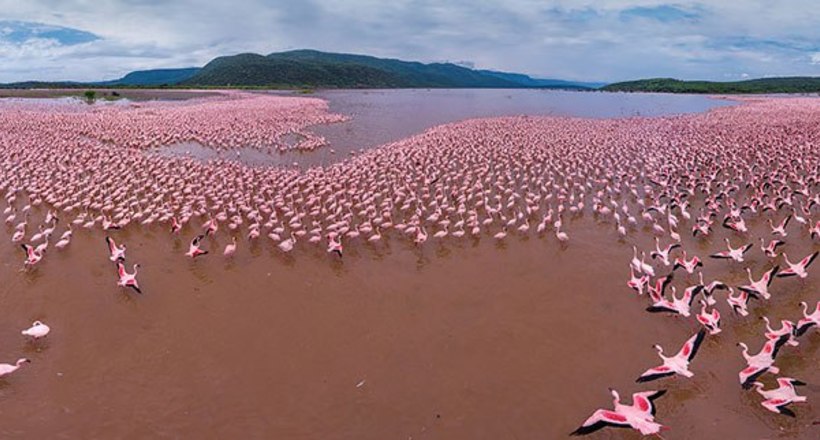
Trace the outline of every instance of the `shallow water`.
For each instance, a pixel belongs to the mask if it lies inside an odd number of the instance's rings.
[[[344,153],[359,148],[367,148],[407,137],[437,125],[473,118],[520,115],[540,115],[597,118],[616,118],[642,116],[660,116],[703,112],[713,108],[734,105],[733,101],[696,95],[588,92],[520,89],[400,89],[396,90],[354,90],[322,91],[312,95],[327,100],[331,111],[352,117],[349,121],[315,128],[315,132],[327,138],[333,148]]]
[[[658,403],[658,421],[671,427],[665,439],[759,438],[816,439],[820,426],[806,426],[819,419],[820,371],[817,367],[820,331],[806,335],[798,348],[785,347],[777,361],[783,372],[813,384],[802,390],[810,402],[794,406],[798,419],[774,415],[761,408],[757,394],[741,390],[736,373],[745,365],[735,341],[746,341],[755,352],[763,342],[761,313],[777,319],[799,317],[798,300],[817,301],[818,270],[806,281],[775,279],[771,302],[750,305],[751,317],[742,320],[730,315],[719,292],[719,306],[724,314],[722,334],[708,338],[692,365],[694,379],[673,378],[638,387],[634,378],[659,360],[650,345],[658,343],[673,352],[697,329],[695,321],[647,313],[645,301],[626,287],[631,246],[615,240],[612,223],[598,224],[589,214],[569,222],[570,244],[562,249],[553,237],[511,236],[501,245],[491,238],[428,242],[421,250],[390,235],[380,244],[349,243],[343,261],[311,246],[298,247],[292,255],[283,255],[266,239],[250,246],[242,239],[235,260],[227,261],[219,254],[227,239],[224,233],[204,245],[214,253],[192,262],[183,255],[188,243],[169,236],[165,227],[116,231],[111,235],[128,245],[128,262],[139,262],[142,297],[118,287],[101,231],[76,229],[73,243],[64,251],[53,250],[33,272],[20,272],[23,252],[10,244],[8,228],[0,231],[0,298],[4,318],[0,323],[0,345],[4,363],[25,355],[34,362],[0,383],[0,438],[153,438],[434,439],[563,438],[595,409],[609,404],[608,386],[625,393],[654,388],[671,390]],[[744,265],[708,260],[704,272],[707,280],[717,277],[735,285],[745,283]],[[18,332],[40,318],[53,328],[46,340],[33,344],[24,340]],[[706,243],[685,236],[684,246],[702,256],[722,246],[723,230]],[[818,243],[792,241],[787,251],[801,256],[819,247]],[[590,438],[639,438],[631,432],[606,431]],[[766,263],[755,246],[748,263],[760,268]],[[681,289],[697,279],[678,272],[676,286]],[[763,218],[753,220],[753,237],[766,231]],[[643,248],[650,247],[650,234],[644,230],[635,241]],[[195,233],[187,226],[181,237]]]
[[[327,139],[327,147],[311,151],[281,151],[247,148],[231,152],[219,151],[191,142],[160,148],[155,153],[168,156],[188,156],[203,160],[218,159],[236,160],[250,166],[293,166],[306,167],[332,164],[360,151],[412,136],[438,125],[473,118],[518,115],[543,115],[594,118],[612,118],[673,115],[703,112],[713,108],[735,105],[734,101],[697,95],[585,92],[521,89],[398,89],[394,90],[327,90],[308,95],[328,101],[330,111],[351,118],[345,122],[314,126],[309,130]]]

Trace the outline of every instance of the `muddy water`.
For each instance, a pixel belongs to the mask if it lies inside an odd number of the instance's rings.
[[[544,115],[599,118],[670,115],[703,112],[713,108],[734,105],[734,101],[697,95],[604,93],[600,92],[576,92],[544,90],[465,89],[399,89],[395,90],[339,90],[323,91],[311,95],[328,101],[330,112],[344,115],[351,118],[344,122],[310,127],[310,131],[325,138],[328,147],[310,151],[280,151],[249,148],[239,150],[240,154],[220,152],[192,142],[160,148],[154,153],[169,156],[188,156],[204,160],[217,159],[235,160],[251,166],[297,166],[302,168],[335,163],[363,150],[399,140],[422,132],[434,126],[472,118],[517,115]],[[270,93],[292,95],[291,91]]]
[[[315,132],[326,137],[332,146],[341,152],[380,145],[413,135],[436,125],[472,118],[520,115],[541,115],[595,118],[613,118],[643,116],[656,116],[704,112],[712,108],[733,105],[732,101],[695,95],[627,93],[580,92],[549,90],[495,89],[395,89],[391,90],[352,90],[322,91],[314,95],[328,101],[330,111],[350,116],[350,120],[340,123],[316,127]]]
[[[72,244],[62,252],[52,248],[37,270],[20,272],[24,253],[10,243],[10,230],[0,227],[1,362],[28,356],[33,362],[0,382],[0,439],[63,438],[514,439],[564,438],[596,408],[610,404],[607,386],[625,393],[660,387],[671,391],[658,402],[658,421],[671,427],[665,439],[765,438],[816,439],[820,434],[820,402],[820,332],[809,333],[797,348],[785,347],[776,361],[783,373],[809,382],[807,404],[795,405],[796,419],[774,415],[761,408],[757,394],[740,390],[736,373],[745,365],[735,342],[746,341],[756,353],[763,341],[760,317],[798,319],[798,300],[817,301],[820,290],[820,269],[813,267],[807,282],[780,278],[772,284],[773,300],[752,306],[749,319],[732,317],[721,292],[718,296],[725,331],[718,336],[708,337],[692,366],[694,379],[673,378],[638,387],[634,378],[659,360],[650,345],[659,343],[672,352],[697,329],[695,321],[646,313],[647,301],[625,287],[632,240],[647,250],[651,242],[649,230],[634,232],[628,241],[617,242],[612,224],[600,224],[590,215],[566,222],[571,243],[563,249],[552,236],[510,236],[500,245],[490,237],[427,243],[420,249],[388,235],[377,246],[349,242],[343,261],[301,244],[286,256],[264,239],[250,246],[242,239],[235,260],[226,262],[220,251],[228,239],[223,233],[204,245],[214,252],[193,263],[182,255],[188,243],[170,238],[165,227],[119,231],[112,234],[127,245],[128,261],[141,263],[142,296],[120,289],[100,231],[76,230]],[[745,284],[744,265],[708,260],[704,269],[707,282],[716,276],[733,285]],[[48,339],[32,345],[18,333],[37,318],[53,327]],[[808,242],[793,221],[787,252],[801,257],[820,245]],[[722,246],[723,230],[706,243],[686,236],[684,246],[702,256]],[[756,245],[748,262],[759,274],[766,262]],[[590,438],[639,438],[630,431],[605,431]],[[755,238],[767,231],[762,218],[751,221]],[[680,289],[697,280],[679,273],[675,285]],[[44,213],[38,211],[30,221],[34,225]],[[188,227],[182,237],[195,233]]]

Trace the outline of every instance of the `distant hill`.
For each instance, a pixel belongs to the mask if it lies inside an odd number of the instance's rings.
[[[275,53],[264,56],[256,54],[242,54],[217,58],[206,65],[197,73],[180,84],[192,86],[256,86],[281,87],[354,88],[514,88],[537,87],[560,88],[589,88],[582,85],[569,82],[542,84],[525,75],[475,70],[449,63],[434,63],[428,64],[361,55],[330,53],[311,50],[297,50]]]
[[[136,71],[129,73],[120,79],[109,81],[100,82],[95,84],[110,86],[122,85],[135,86],[151,86],[174,85],[186,80],[202,70],[196,66],[191,68],[160,69]]]
[[[660,78],[614,83],[606,86],[601,89],[607,91],[642,92],[686,93],[703,94],[750,94],[773,93],[820,93],[820,77],[776,77],[730,82],[694,81],[685,81],[668,78]]]
[[[597,89],[606,85],[606,83],[578,82],[555,79],[549,79],[533,78],[523,74],[501,72],[489,70],[478,70],[478,72],[494,76],[511,81],[515,82],[524,86],[531,87],[557,88],[578,89]]]
[[[160,69],[135,71],[115,80],[86,83],[65,81],[57,82],[32,81],[9,84],[0,84],[0,88],[72,88],[95,87],[173,87],[184,88],[207,87],[314,88],[540,88],[585,90],[597,88],[603,84],[585,83],[548,79],[538,79],[522,74],[473,69],[450,63],[423,63],[381,58],[371,56],[324,52],[312,50],[294,50],[266,55],[247,53],[215,58],[201,68]]]

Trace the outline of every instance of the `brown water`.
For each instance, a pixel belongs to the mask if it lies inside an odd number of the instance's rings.
[[[157,150],[157,154],[175,156],[188,156],[204,160],[217,159],[235,160],[251,166],[271,165],[308,167],[335,163],[363,150],[403,139],[439,125],[471,118],[519,115],[548,115],[573,117],[604,118],[671,115],[703,112],[713,108],[734,105],[734,101],[697,95],[630,93],[576,92],[548,90],[494,89],[393,89],[389,90],[328,90],[309,95],[329,101],[329,111],[349,117],[345,122],[311,127],[310,131],[325,138],[329,147],[310,151],[271,151],[246,148],[230,152],[220,152],[193,142],[168,146]],[[267,93],[293,95],[293,92],[272,91]]]
[[[297,247],[292,255],[283,255],[265,239],[251,246],[242,240],[234,261],[223,259],[224,233],[205,244],[214,253],[193,262],[182,255],[188,243],[169,237],[165,227],[114,232],[128,247],[128,261],[141,263],[142,297],[118,288],[101,231],[75,230],[73,243],[63,252],[52,249],[35,271],[20,272],[24,253],[10,243],[10,230],[0,227],[1,362],[27,356],[34,362],[0,382],[0,439],[58,438],[497,439],[562,439],[595,409],[610,404],[607,387],[615,387],[624,394],[649,387],[634,384],[635,377],[659,360],[650,345],[659,343],[672,352],[697,328],[694,321],[646,313],[646,302],[626,287],[631,246],[615,240],[612,224],[597,224],[589,214],[569,222],[570,244],[562,249],[552,236],[511,236],[501,245],[487,236],[479,240],[429,242],[421,249],[390,237],[376,246],[351,242],[342,261],[310,246]],[[785,347],[776,361],[784,373],[813,384],[802,390],[810,402],[794,406],[797,419],[774,415],[760,407],[757,393],[740,390],[736,373],[745,365],[735,341],[746,341],[755,353],[763,342],[761,316],[798,319],[798,300],[817,301],[820,273],[814,266],[807,282],[779,278],[772,283],[773,300],[750,306],[751,316],[743,321],[730,315],[720,293],[724,333],[707,339],[692,365],[694,379],[671,378],[650,385],[671,390],[658,403],[658,421],[671,427],[664,439],[816,439],[820,434],[820,409],[819,331],[805,336],[798,348]],[[717,276],[733,285],[745,284],[744,265],[709,260],[704,270],[707,281]],[[47,339],[33,345],[18,333],[37,318],[53,327]],[[685,236],[683,246],[703,256],[722,245],[723,230],[706,244]],[[820,244],[792,240],[789,254],[803,256]],[[603,431],[590,438],[639,438],[630,431]],[[766,263],[755,246],[749,264],[758,269]],[[753,238],[766,231],[761,217],[752,221]],[[650,232],[642,231],[637,245],[649,248]],[[697,281],[678,272],[678,288]]]

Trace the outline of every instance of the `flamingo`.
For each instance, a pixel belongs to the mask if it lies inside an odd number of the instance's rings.
[[[697,321],[701,323],[709,332],[710,335],[716,335],[721,332],[720,325],[720,320],[721,316],[718,308],[713,308],[710,313],[706,311],[708,305],[706,301],[700,300],[702,307],[701,311],[696,316]]]
[[[753,385],[757,392],[766,399],[760,404],[769,411],[793,417],[795,417],[795,413],[786,407],[793,403],[805,402],[808,399],[804,396],[799,396],[796,391],[795,386],[802,386],[807,384],[796,379],[787,377],[777,377],[778,388],[768,390],[764,390],[764,384],[760,382],[754,382]]]
[[[737,262],[743,262],[744,260],[743,255],[752,247],[751,243],[742,246],[738,248],[732,248],[729,239],[725,237],[725,240],[728,250],[715,253],[709,256],[712,258],[721,259],[731,259]]]
[[[328,235],[328,242],[329,240],[327,251],[329,253],[337,253],[340,258],[342,257],[343,253],[343,246],[341,241],[341,237],[332,235]]]
[[[767,246],[764,240],[761,236],[760,241],[760,249],[767,257],[772,258],[776,258],[778,254],[777,253],[777,248],[785,244],[785,242],[781,240],[771,240]]]
[[[199,256],[208,254],[208,251],[201,249],[200,244],[201,246],[201,241],[204,237],[204,235],[198,235],[192,240],[189,246],[189,250],[187,251],[185,255],[193,259]]]
[[[174,215],[171,219],[170,233],[172,234],[176,234],[181,230],[181,226],[176,217]]]
[[[121,261],[125,261],[125,254],[126,248],[125,244],[118,247],[115,241],[110,237],[106,235],[105,240],[109,249],[109,259],[113,262]]]
[[[749,299],[754,297],[749,295],[748,292],[742,291],[738,291],[738,295],[734,295],[734,291],[731,287],[728,289],[727,302],[735,313],[741,316],[748,316],[748,303]]]
[[[235,236],[232,237],[232,242],[226,245],[223,252],[223,256],[228,257],[230,257],[234,255],[236,251],[237,244],[237,240]]]
[[[788,235],[785,229],[792,217],[792,215],[789,215],[778,224],[778,226],[774,225],[771,219],[767,219],[769,224],[773,235],[780,235],[781,237],[785,237]]]
[[[787,344],[791,346],[796,346],[800,344],[795,338],[794,334],[796,327],[793,322],[786,320],[781,320],[781,328],[778,330],[774,330],[771,326],[771,322],[767,316],[761,316],[761,320],[765,321],[766,328],[765,337],[769,340],[777,340],[784,336],[788,336]]]
[[[671,251],[682,246],[678,243],[674,243],[670,244],[663,249],[661,249],[658,237],[655,237],[655,251],[650,252],[650,257],[653,259],[659,258],[665,266],[671,266],[670,255]]]
[[[619,395],[617,391],[610,389],[613,399],[613,410],[598,409],[578,428],[569,435],[574,436],[586,435],[606,427],[614,427],[631,428],[637,430],[644,435],[657,434],[662,430],[666,428],[653,420],[656,411],[654,401],[665,394],[665,390],[634,393],[632,397],[633,401],[632,405],[621,404]]]
[[[689,369],[689,364],[694,358],[705,336],[705,331],[701,330],[687,340],[676,355],[671,357],[665,357],[663,354],[663,348],[657,344],[653,345],[657,352],[663,363],[661,366],[650,368],[640,375],[636,381],[640,383],[647,382],[677,374],[690,378],[694,375]]]
[[[121,262],[117,262],[117,266],[119,279],[117,285],[121,287],[129,287],[136,291],[136,292],[140,294],[142,293],[140,289],[136,278],[138,270],[140,266],[139,264],[133,264],[133,273],[128,273],[125,268],[124,264]]]
[[[806,333],[811,328],[820,328],[820,301],[818,301],[814,311],[810,314],[808,314],[808,304],[805,302],[799,302],[803,309],[804,318],[800,319],[796,325],[794,332],[795,336],[799,337]]]
[[[644,287],[648,284],[650,279],[648,275],[643,275],[636,278],[634,270],[630,265],[630,279],[627,283],[627,286],[636,291],[639,295],[643,295],[643,291]]]
[[[739,374],[740,383],[744,389],[750,389],[754,381],[763,374],[767,372],[774,374],[778,374],[780,369],[773,365],[780,347],[788,341],[789,337],[785,335],[776,340],[767,340],[757,354],[753,355],[748,354],[748,346],[742,342],[738,342],[737,346],[741,347],[743,356],[747,363],[747,367],[742,370]]]
[[[278,248],[283,252],[288,253],[293,250],[297,240],[296,239],[295,233],[291,232],[290,238],[283,240],[278,244]]]
[[[14,365],[9,364],[5,363],[0,363],[0,378],[11,374],[18,370],[22,365],[32,362],[26,358],[19,358]]]
[[[807,269],[817,257],[820,251],[815,251],[815,252],[807,256],[795,264],[790,262],[788,256],[785,252],[783,254],[785,262],[789,267],[778,273],[776,276],[781,277],[798,276],[799,278],[804,279],[808,276]]]
[[[703,286],[699,285],[694,285],[685,289],[683,294],[679,299],[676,295],[676,290],[674,286],[672,287],[671,298],[671,301],[662,296],[654,301],[654,303],[645,309],[651,313],[668,312],[675,314],[679,314],[685,317],[690,316],[691,303],[695,295],[703,289]]]
[[[682,256],[675,259],[673,267],[673,271],[683,267],[688,274],[693,274],[696,269],[703,266],[702,262],[700,260],[697,256],[693,256],[691,259],[687,259],[687,255],[686,251],[683,251]]]
[[[703,274],[701,271],[698,275],[699,279],[699,283],[703,288],[702,293],[705,299],[707,304],[711,306],[715,305],[716,301],[714,298],[714,294],[715,290],[728,290],[729,286],[723,282],[718,280],[714,280],[708,284],[704,283]]]
[[[25,336],[29,336],[36,340],[43,337],[47,336],[49,334],[50,330],[49,326],[38,320],[33,322],[30,328],[21,331],[21,334]]]
[[[779,266],[775,265],[775,266],[766,271],[760,279],[756,281],[752,278],[751,269],[747,267],[746,270],[749,280],[749,285],[740,286],[739,289],[748,293],[753,296],[761,296],[765,299],[770,299],[771,295],[768,290],[773,280],[775,275],[779,269]]]
[[[32,267],[42,260],[43,256],[43,252],[38,252],[35,248],[31,246],[26,244],[22,244],[21,247],[26,253],[26,258],[24,261],[24,267],[28,268]]]

